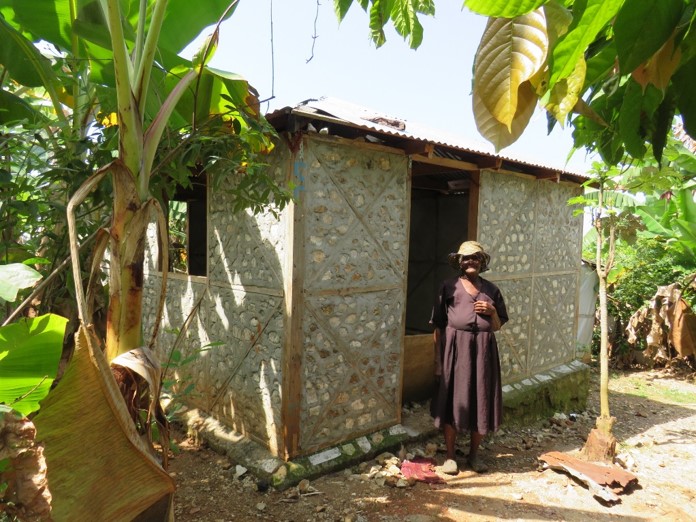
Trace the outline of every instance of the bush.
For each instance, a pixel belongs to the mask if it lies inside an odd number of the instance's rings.
[[[623,245],[616,253],[616,268],[610,275],[608,294],[608,314],[617,322],[610,338],[615,353],[622,352],[630,347],[626,339],[625,328],[629,319],[635,311],[650,301],[659,286],[663,286],[678,282],[683,282],[685,278],[696,271],[696,266],[685,266],[673,255],[665,242],[653,238],[639,239],[632,245]],[[684,297],[690,305],[694,306],[694,292],[685,292]],[[638,344],[638,348],[644,347]]]

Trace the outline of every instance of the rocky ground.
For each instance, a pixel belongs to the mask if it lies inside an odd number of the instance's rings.
[[[601,501],[581,482],[562,472],[541,468],[537,457],[549,451],[559,451],[576,456],[593,426],[598,410],[598,377],[595,372],[587,411],[568,416],[560,414],[525,428],[502,430],[485,441],[483,455],[492,468],[482,475],[465,469],[455,476],[442,475],[444,483],[432,484],[403,480],[398,468],[402,460],[434,452],[438,463],[444,461],[440,437],[410,445],[397,452],[343,471],[334,473],[285,491],[276,491],[245,473],[227,458],[180,436],[177,440],[180,449],[171,462],[170,472],[177,482],[175,511],[178,521],[280,521],[400,522],[512,520],[612,520],[637,521],[641,520],[696,521],[696,384],[693,373],[654,370],[613,375],[610,381],[610,408],[617,421],[614,428],[620,460],[638,479],[638,485],[619,496],[620,502],[611,504]],[[467,441],[461,440],[462,464]]]

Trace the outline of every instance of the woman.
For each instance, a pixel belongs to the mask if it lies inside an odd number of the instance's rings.
[[[437,391],[431,405],[431,414],[437,427],[443,429],[447,453],[447,458],[440,471],[457,475],[458,469],[455,459],[455,445],[457,433],[470,431],[470,446],[467,462],[475,472],[484,472],[488,468],[478,456],[478,449],[481,441],[488,432],[496,431],[500,425],[502,413],[502,392],[500,366],[497,344],[494,334],[508,319],[505,303],[499,288],[479,275],[488,269],[490,257],[479,243],[472,241],[463,242],[457,253],[450,254],[449,263],[460,272],[460,276],[444,281],[434,306],[431,322],[434,326],[435,368]]]

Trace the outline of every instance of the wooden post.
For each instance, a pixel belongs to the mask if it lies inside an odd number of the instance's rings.
[[[281,423],[282,435],[279,450],[280,456],[288,460],[299,454],[302,389],[302,342],[304,267],[304,191],[299,191],[295,200],[288,207],[287,237],[289,243],[287,251],[284,284],[285,303],[284,320],[284,330],[285,334],[282,361],[282,392]],[[292,178],[298,170],[304,170],[304,146],[308,143],[303,135],[298,151],[293,151],[288,164],[288,177]]]

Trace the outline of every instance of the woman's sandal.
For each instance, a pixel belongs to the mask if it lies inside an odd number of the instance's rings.
[[[482,473],[488,471],[488,467],[479,457],[475,456],[476,457],[468,457],[467,460],[469,466],[474,472],[478,473]]]

